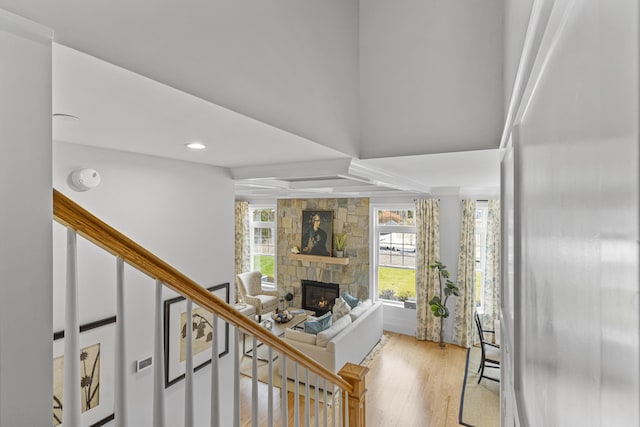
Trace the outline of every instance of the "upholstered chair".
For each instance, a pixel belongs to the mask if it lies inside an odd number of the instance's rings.
[[[240,300],[248,304],[255,306],[258,319],[260,323],[262,315],[274,311],[278,307],[279,301],[279,295],[278,291],[263,290],[261,284],[262,273],[258,271],[241,273],[236,276],[237,288],[240,296]]]

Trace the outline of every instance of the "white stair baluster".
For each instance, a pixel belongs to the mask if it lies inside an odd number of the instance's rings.
[[[234,327],[234,347],[235,351],[233,352],[234,356],[234,388],[233,411],[233,427],[240,427],[240,347],[239,349],[240,330],[238,327]]]
[[[344,419],[344,424],[345,426],[349,426],[349,407],[348,400],[349,396],[347,390],[345,390],[344,393],[343,407]]]
[[[185,427],[194,427],[193,422],[193,412],[194,408],[193,399],[193,327],[193,319],[192,315],[193,311],[193,304],[192,300],[187,298],[186,309],[186,339],[185,366]]]
[[[327,381],[325,378],[323,381],[323,398],[324,406],[323,404],[324,422],[323,427],[328,427],[328,411],[327,388]]]
[[[268,352],[268,422],[268,427],[273,427],[273,348],[269,347]]]
[[[219,427],[220,423],[219,392],[219,361],[218,328],[218,317],[214,312],[212,320],[213,338],[212,344],[211,359],[211,414],[210,418],[211,422],[211,427]]]
[[[63,422],[66,427],[80,427],[81,415],[80,368],[79,324],[78,313],[77,254],[77,239],[75,231],[67,228],[67,255],[66,266],[65,311],[64,373],[63,394]]]
[[[288,427],[288,384],[286,358],[287,360],[286,354],[282,354],[281,357],[282,386],[281,393],[282,404],[281,405],[281,415],[282,427]]]
[[[299,417],[300,419],[299,396],[299,365],[296,361],[295,366],[295,370],[294,393],[294,427],[300,427],[300,422]]]
[[[127,394],[126,376],[127,372],[126,367],[126,334],[124,296],[124,260],[120,257],[116,257],[116,273],[117,278],[116,283],[116,341],[115,380],[115,421],[119,427],[128,427]]]
[[[252,401],[251,399],[252,407],[252,419],[251,421],[252,427],[258,427],[258,408],[259,404],[258,393],[258,383],[257,376],[258,378],[257,365],[258,358],[257,353],[257,338],[253,335],[252,344]]]
[[[163,303],[162,299],[163,291],[163,283],[156,279],[155,300],[154,342],[153,369],[154,374],[153,387],[153,427],[165,427],[164,377],[164,347],[163,318]]]
[[[305,427],[310,427],[310,390],[309,377],[310,377],[308,368],[306,368],[305,371],[305,418],[304,416],[305,423]]]
[[[315,427],[319,427],[319,422],[320,418],[319,411],[319,395],[320,379],[319,375],[315,374],[314,401],[314,411]]]

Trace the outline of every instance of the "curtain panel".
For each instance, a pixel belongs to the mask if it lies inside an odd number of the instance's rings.
[[[420,199],[416,201],[417,255],[416,275],[417,321],[416,339],[423,340],[439,341],[440,327],[440,321],[431,312],[428,302],[431,298],[439,293],[439,289],[436,272],[428,267],[440,258],[439,223],[440,204],[438,199]]]
[[[249,203],[245,201],[237,201],[235,204],[235,275],[244,272],[249,272],[250,268],[250,241],[249,218]]]
[[[499,319],[500,291],[500,233],[500,200],[488,200],[487,229],[485,260],[485,273],[484,284],[482,324],[485,328],[493,330],[495,326],[495,321]],[[495,334],[489,334],[490,339]]]
[[[476,200],[462,200],[462,218],[460,244],[457,278],[457,283],[460,290],[460,296],[456,297],[456,304],[454,324],[454,342],[459,345],[465,347],[470,347],[474,339],[474,333],[475,287],[476,283],[475,264],[475,234]]]

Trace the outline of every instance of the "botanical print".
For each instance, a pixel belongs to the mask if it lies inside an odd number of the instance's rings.
[[[473,317],[475,309],[475,285],[476,281],[475,272],[475,224],[476,204],[476,200],[463,200],[462,207],[462,217],[457,278],[461,294],[456,301],[456,310],[454,320],[454,343],[464,347],[468,347],[473,344],[474,334],[474,322]]]
[[[440,333],[440,320],[433,315],[428,304],[432,297],[439,292],[439,284],[436,271],[427,267],[440,259],[439,221],[440,205],[438,199],[418,199],[416,203],[417,249],[416,283],[417,313],[417,322],[416,339],[423,340],[439,341]]]
[[[193,356],[211,348],[214,334],[213,331],[213,314],[202,308],[196,308],[192,310],[192,328]],[[185,312],[180,315],[180,352],[179,361],[182,362],[186,360],[186,333],[187,335],[186,323],[187,313]]]
[[[82,414],[100,405],[100,344],[98,343],[87,347],[80,350],[80,368],[81,406]],[[59,356],[53,360],[53,425],[56,426],[62,424],[63,416],[63,391],[64,369],[64,356]]]

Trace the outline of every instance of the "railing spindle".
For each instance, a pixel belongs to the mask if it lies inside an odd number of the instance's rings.
[[[116,257],[116,337],[115,384],[115,419],[119,427],[128,427],[128,422],[127,397],[126,374],[126,337],[124,283],[124,260],[120,257]]]
[[[300,419],[299,396],[299,365],[296,361],[295,365],[294,396],[294,427],[300,427],[300,422],[299,417]]]
[[[348,391],[344,390],[344,398],[342,401],[343,407],[344,421],[344,425],[348,427],[349,425],[349,396]]]
[[[319,377],[316,373],[315,377],[314,398],[314,412],[315,424],[314,422],[315,427],[319,427],[319,422],[320,418],[319,411],[319,388],[320,384]]]
[[[211,411],[210,420],[211,427],[219,427],[220,423],[219,389],[219,361],[218,328],[218,316],[214,312],[212,320],[213,338],[211,356],[211,393]]]
[[[286,354],[281,354],[281,360],[282,382],[281,397],[282,401],[281,406],[281,415],[282,427],[288,427],[288,388],[287,365],[287,358]]]
[[[323,408],[324,418],[324,422],[323,427],[327,427],[328,425],[328,410],[327,389],[327,381],[325,378],[323,381],[323,399],[324,403]]]
[[[193,397],[193,336],[192,324],[193,320],[192,316],[193,310],[193,303],[191,299],[187,298],[186,307],[186,319],[185,323],[186,329],[185,376],[185,427],[193,427],[193,414],[194,410]]]
[[[80,427],[81,415],[80,370],[79,321],[78,316],[78,294],[77,271],[77,239],[76,232],[68,227],[67,232],[67,258],[66,263],[65,316],[64,370],[63,396],[63,421],[66,427]]]
[[[268,349],[268,427],[273,427],[273,350],[270,346]]]
[[[305,368],[305,413],[304,417],[305,423],[305,427],[310,427],[310,399],[309,370]]]
[[[234,329],[234,337],[233,344],[235,351],[233,352],[234,358],[234,390],[233,413],[233,427],[240,427],[240,359],[240,350],[239,346],[240,334],[240,329],[236,326]]]
[[[257,376],[258,378],[257,363],[258,359],[257,352],[257,338],[253,335],[252,344],[252,408],[252,427],[258,427],[258,399],[258,385]]]
[[[153,389],[153,427],[165,427],[164,376],[164,357],[163,310],[163,303],[162,301],[163,287],[162,281],[156,280],[155,299],[154,343],[153,370],[154,374]]]

